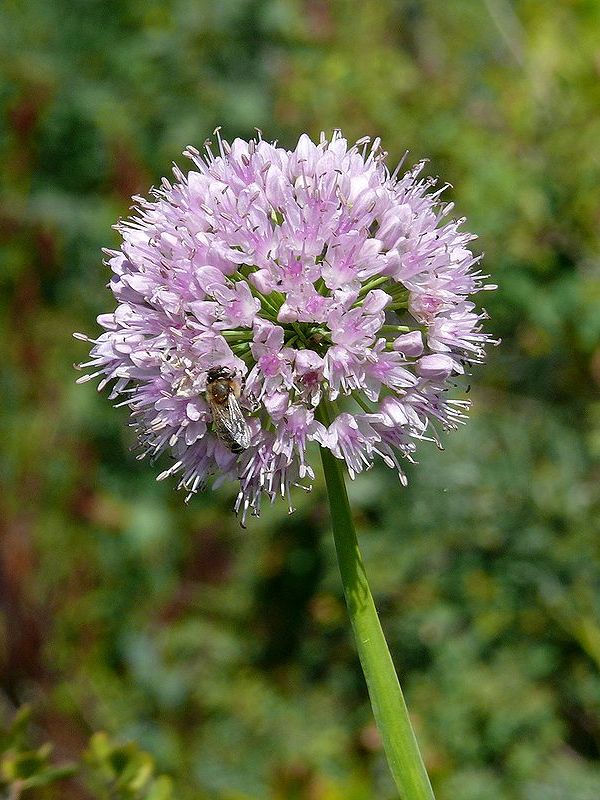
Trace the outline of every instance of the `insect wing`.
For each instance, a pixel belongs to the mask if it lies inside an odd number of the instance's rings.
[[[234,394],[230,392],[226,402],[221,405],[213,404],[213,414],[215,429],[218,436],[235,452],[240,452],[246,449],[250,446],[250,431]]]

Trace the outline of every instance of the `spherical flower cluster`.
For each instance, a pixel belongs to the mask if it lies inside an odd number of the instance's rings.
[[[137,427],[144,454],[171,451],[174,461],[158,478],[178,474],[189,496],[205,486],[213,475],[217,485],[230,478],[240,482],[235,508],[244,524],[248,512],[258,515],[262,497],[290,496],[291,485],[309,485],[314,473],[307,459],[307,446],[314,441],[345,461],[351,477],[370,467],[378,456],[404,479],[400,458],[412,459],[416,440],[437,437],[436,424],[450,430],[463,418],[467,402],[447,398],[447,389],[470,362],[482,361],[487,337],[470,295],[486,287],[469,244],[474,236],[461,230],[463,220],[450,220],[451,204],[443,204],[434,180],[421,178],[422,162],[403,175],[389,174],[379,140],[362,139],[351,148],[338,132],[316,144],[303,134],[292,152],[262,140],[227,142],[218,137],[218,154],[186,149],[195,168],[186,175],[174,167],[175,183],[164,180],[151,201],[136,197],[136,216],[116,225],[123,239],[120,251],[106,251],[113,274],[110,286],[118,304],[116,310],[97,319],[105,331],[92,343],[91,360],[81,366],[94,369],[80,380],[101,376],[99,389],[112,382],[111,399],[123,395]],[[220,434],[207,390],[208,373],[239,379],[237,392],[231,389],[231,411],[240,413],[248,438],[240,448]]]

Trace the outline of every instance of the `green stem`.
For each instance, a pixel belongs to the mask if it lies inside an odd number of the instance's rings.
[[[373,279],[365,284],[361,289],[359,293],[358,300],[361,300],[372,290],[387,283],[390,279],[389,276],[383,276],[378,278]]]
[[[250,342],[253,338],[253,331],[243,330],[223,330],[219,332],[226,340],[228,343],[237,342]]]
[[[435,800],[410,721],[408,712],[379,620],[369,586],[352,519],[341,462],[327,448],[321,448],[321,455],[328,492],[332,525],[337,556],[349,614],[362,667],[365,676],[374,715],[384,746],[389,766],[402,800]],[[330,405],[323,400],[316,412],[324,425],[331,424]]]
[[[354,400],[365,412],[371,414],[375,411],[369,406],[367,402],[364,401],[359,391],[352,391],[351,395]]]
[[[248,280],[248,276],[256,269],[247,265],[241,265],[236,272],[228,276],[231,280],[235,281],[239,280],[247,282],[253,296],[258,299],[262,307],[262,315],[276,322],[279,309],[268,297],[263,294]]]
[[[400,326],[390,325],[384,324],[378,332],[399,334],[401,333],[408,332],[412,329],[407,326]]]

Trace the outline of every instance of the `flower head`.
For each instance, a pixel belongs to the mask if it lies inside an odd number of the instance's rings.
[[[474,236],[461,230],[463,221],[450,219],[451,205],[442,203],[434,180],[421,177],[422,163],[401,176],[389,174],[379,142],[364,138],[351,148],[339,133],[316,144],[303,134],[292,152],[262,140],[218,142],[219,154],[186,150],[195,167],[186,174],[174,167],[175,183],[164,180],[151,199],[136,198],[136,215],[116,225],[123,239],[120,251],[106,251],[113,275],[110,286],[118,304],[115,312],[98,317],[104,332],[94,341],[90,361],[81,366],[94,369],[80,380],[101,377],[99,389],[112,382],[111,399],[123,394],[138,428],[144,453],[172,452],[173,462],[158,478],[179,474],[179,485],[193,495],[213,476],[219,485],[226,477],[240,482],[236,508],[244,522],[249,511],[258,515],[262,498],[289,497],[292,484],[309,484],[314,476],[305,449],[314,441],[345,461],[352,478],[379,458],[403,475],[399,459],[412,457],[417,439],[436,438],[435,423],[450,430],[463,418],[466,402],[446,399],[447,386],[471,362],[481,361],[488,335],[480,330],[483,317],[469,297],[487,288],[469,246]],[[233,446],[214,417],[228,413],[244,427],[243,446]],[[238,383],[221,391],[222,409],[210,402],[206,377],[210,371]],[[326,403],[333,421],[324,426],[317,411]]]

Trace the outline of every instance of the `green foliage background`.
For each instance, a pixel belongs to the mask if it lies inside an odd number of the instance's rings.
[[[129,208],[129,196],[158,181],[188,142],[200,146],[218,124],[229,138],[252,136],[254,126],[291,147],[299,134],[341,127],[350,139],[380,134],[394,164],[408,148],[410,161],[429,157],[431,172],[450,182],[458,213],[467,216],[500,291],[485,297],[492,330],[504,340],[473,378],[471,422],[439,452],[425,447],[404,491],[391,473],[376,469],[350,486],[371,581],[439,800],[596,800],[600,795],[599,459],[600,449],[600,4],[595,0],[457,0],[451,3],[409,0],[160,0],[3,0],[0,21],[1,305],[0,706],[7,725],[18,705],[31,704],[34,724],[28,733],[5,737],[0,789],[9,798],[145,798],[152,800],[366,800],[395,797],[378,743],[344,611],[321,480],[292,517],[278,504],[243,533],[230,512],[234,488],[198,497],[189,505],[128,452],[132,441],[124,410],[117,411],[89,385],[75,387],[72,365],[86,356],[72,330],[96,331],[94,317],[111,305],[99,248],[117,243],[110,225]],[[74,777],[59,780],[53,765],[84,763]],[[43,777],[18,784],[18,764]]]

